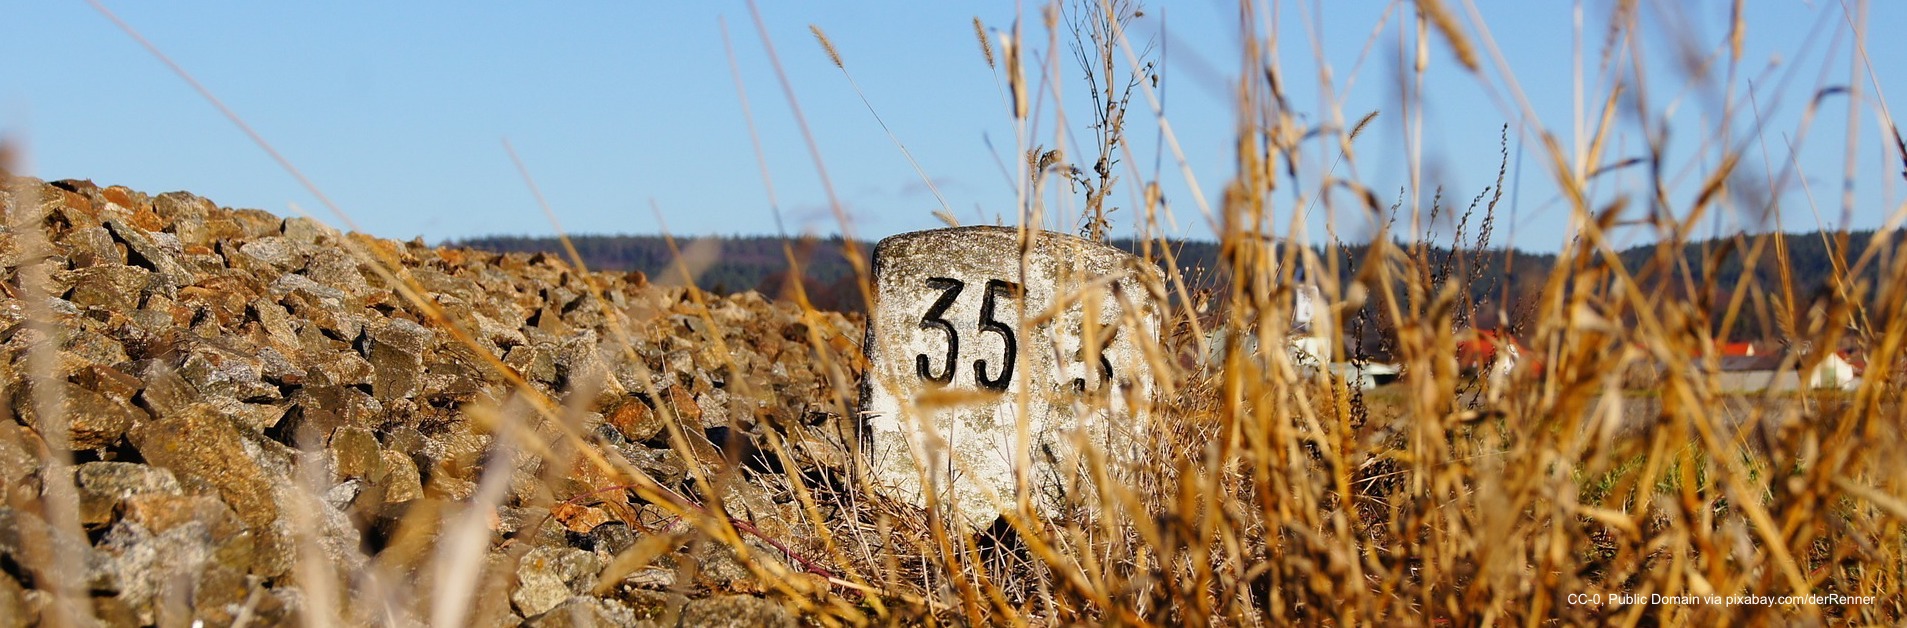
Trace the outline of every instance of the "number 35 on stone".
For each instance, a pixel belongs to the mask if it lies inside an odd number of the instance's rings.
[[[1145,351],[1158,337],[1162,309],[1153,297],[1161,279],[1157,268],[1110,246],[1060,234],[995,227],[968,227],[899,234],[879,242],[875,252],[875,292],[866,345],[870,366],[863,397],[864,451],[873,480],[897,497],[925,505],[929,490],[958,518],[973,528],[986,525],[1023,495],[1040,512],[1053,515],[1068,495],[1091,496],[1078,443],[1085,443],[1113,466],[1121,464],[1144,430],[1155,382]]]

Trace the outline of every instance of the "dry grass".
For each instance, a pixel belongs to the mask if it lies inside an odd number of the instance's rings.
[[[1906,478],[1889,461],[1903,453],[1896,366],[1907,330],[1898,308],[1907,291],[1907,260],[1888,252],[1839,265],[1832,290],[1808,297],[1791,286],[1760,304],[1781,321],[1781,338],[1797,346],[1862,346],[1872,365],[1857,389],[1844,393],[1771,393],[1744,398],[1719,384],[1713,348],[1746,304],[1738,298],[1714,316],[1710,299],[1748,293],[1681,263],[1695,221],[1750,199],[1727,190],[1747,146],[1712,146],[1704,192],[1687,207],[1654,207],[1660,178],[1637,191],[1590,192],[1611,135],[1626,132],[1660,143],[1659,113],[1638,112],[1648,123],[1624,130],[1611,113],[1625,84],[1582,99],[1603,104],[1581,150],[1568,152],[1543,128],[1524,131],[1543,142],[1540,161],[1566,195],[1572,227],[1557,274],[1530,300],[1492,303],[1535,355],[1492,379],[1458,369],[1457,349],[1484,306],[1470,301],[1502,194],[1502,176],[1458,217],[1412,212],[1409,233],[1380,232],[1361,259],[1347,259],[1334,241],[1317,250],[1259,245],[1277,227],[1303,232],[1302,214],[1290,225],[1271,225],[1272,188],[1307,185],[1295,205],[1394,217],[1355,179],[1298,177],[1298,167],[1322,162],[1301,137],[1347,148],[1355,131],[1297,128],[1274,81],[1282,70],[1254,52],[1239,86],[1239,163],[1222,203],[1210,211],[1229,262],[1221,282],[1202,286],[1226,298],[1217,322],[1279,347],[1292,303],[1292,267],[1310,264],[1340,327],[1359,317],[1387,321],[1406,382],[1380,391],[1360,391],[1332,378],[1310,377],[1282,351],[1252,353],[1236,332],[1221,347],[1191,348],[1204,334],[1161,340],[1157,353],[1210,357],[1193,367],[1158,373],[1177,392],[1160,401],[1154,427],[1167,436],[1136,462],[1101,458],[1105,472],[1136,480],[1103,486],[1091,518],[1011,521],[1026,551],[992,570],[965,568],[986,557],[985,541],[923,521],[902,536],[925,570],[860,565],[884,589],[928,600],[927,616],[978,623],[1396,623],[1709,621],[1749,617],[1899,622],[1907,553],[1901,519]],[[1465,68],[1480,73],[1483,54],[1496,61],[1498,85],[1523,101],[1488,32],[1439,2],[1408,12],[1418,42],[1433,30]],[[1608,235],[1621,224],[1640,225],[1659,235],[1655,257],[1640,267],[1624,267]],[[1433,47],[1421,42],[1405,79],[1407,125],[1420,125],[1423,61]],[[1008,92],[1026,94],[1022,32],[1002,37]],[[1200,286],[1172,277],[1178,327],[1197,329]],[[1136,75],[1147,68],[1122,33],[1081,57],[1091,64],[1121,54]],[[1633,12],[1618,6],[1609,40],[1640,54]],[[1606,600],[1610,594],[1718,597],[1717,603],[1627,604]],[[1054,168],[1050,151],[1023,150],[1034,191]],[[1660,373],[1641,396],[1624,390],[1623,373],[1634,367]],[[1090,187],[1082,219],[1098,234],[1104,192]],[[1431,247],[1430,225],[1453,223],[1454,255]],[[1830,594],[1867,598],[1865,603],[1780,603],[1783,597]],[[1053,210],[1026,194],[1022,217]],[[1882,265],[1878,283],[1853,280],[1871,265]],[[1350,207],[1325,192],[1338,188],[1355,191]],[[1753,260],[1772,239],[1750,236]],[[1766,596],[1774,603],[1731,602],[1732,596]],[[1571,594],[1603,594],[1600,604],[1571,600]],[[1267,7],[1245,3],[1246,24]],[[1156,224],[1154,199],[1140,225]],[[1101,155],[1127,145],[1113,137]]]
[[[1258,49],[1270,34],[1253,30],[1238,92],[1238,162],[1220,203],[1193,200],[1218,229],[1228,265],[1215,281],[1172,276],[1155,288],[1175,302],[1167,336],[1149,347],[1165,390],[1153,410],[1155,439],[1137,460],[1090,456],[1100,482],[1099,507],[1053,520],[1018,515],[990,534],[969,534],[912,505],[889,502],[864,482],[812,482],[800,475],[746,475],[733,458],[714,466],[683,454],[700,494],[685,494],[608,455],[579,426],[583,408],[541,395],[500,361],[487,364],[517,391],[509,410],[474,409],[502,457],[541,455],[565,471],[586,467],[630,501],[655,506],[683,524],[635,545],[608,569],[630,574],[693,537],[730,546],[777,598],[819,623],[1389,624],[1782,620],[1896,623],[1907,617],[1907,478],[1897,366],[1907,355],[1907,258],[1889,251],[1847,261],[1833,290],[1809,297],[1790,290],[1766,299],[1788,340],[1832,348],[1851,336],[1869,353],[1870,374],[1847,395],[1772,394],[1746,401],[1720,388],[1712,348],[1746,303],[1737,297],[1718,319],[1704,300],[1728,290],[1681,262],[1691,227],[1707,213],[1729,211],[1731,172],[1748,147],[1711,146],[1703,193],[1687,207],[1663,207],[1650,190],[1589,193],[1609,133],[1663,133],[1655,122],[1625,131],[1607,114],[1587,126],[1583,148],[1567,151],[1547,129],[1530,129],[1542,168],[1565,191],[1573,236],[1563,241],[1558,271],[1531,301],[1497,305],[1530,313],[1519,334],[1536,358],[1490,382],[1459,370],[1456,350],[1477,310],[1467,289],[1479,270],[1427,246],[1416,211],[1408,233],[1378,232],[1366,255],[1350,260],[1336,241],[1314,249],[1264,246],[1271,232],[1303,232],[1304,211],[1289,225],[1271,225],[1274,187],[1298,186],[1294,207],[1387,216],[1349,167],[1351,136],[1381,127],[1301,129],[1273,78],[1283,70]],[[483,565],[498,481],[488,473],[474,502],[419,515],[369,567],[391,591],[305,615],[374,624],[406,616],[454,626],[504,572]],[[1330,309],[1323,326],[1334,336],[1358,320],[1384,321],[1407,379],[1371,392],[1308,373],[1283,351],[1250,352],[1245,337],[1281,347],[1298,265],[1309,265]],[[1419,58],[1404,68],[1406,126],[1420,124],[1423,59],[1439,42],[1482,79],[1515,95],[1519,90],[1482,22],[1451,2],[1397,10]],[[1057,70],[1028,67],[1031,34],[981,32],[988,62],[1003,79],[1023,161],[1019,217],[1041,224],[1043,186],[1066,174],[1031,136],[1029,102],[1048,98],[1030,77]],[[1151,85],[1135,79],[1152,71],[1115,19],[1094,24],[1080,60],[1101,73],[1093,97],[1120,109],[1137,90],[1188,181],[1193,179]],[[1156,181],[1133,168],[1123,119],[1098,138],[1093,197],[1078,214],[1090,234],[1105,233],[1111,164],[1123,163],[1136,200],[1127,216],[1144,233],[1157,233],[1162,209]],[[724,512],[723,485],[761,481],[795,498],[806,518],[787,539],[770,538]],[[1572,604],[1571,594],[1873,596],[1867,605]],[[829,345],[803,295],[816,362],[834,384],[833,409],[847,417],[856,403],[855,356]],[[439,327],[476,346],[377,246],[353,249]],[[1607,235],[1619,223],[1644,224],[1662,236],[1648,265],[1624,267]],[[1629,365],[1663,365],[1648,399],[1625,394],[1621,375]],[[1635,47],[1635,11],[1620,5],[1608,41]],[[769,430],[768,451],[794,468],[807,453]],[[677,452],[693,451],[692,434],[662,405]],[[1487,246],[1495,198],[1480,204],[1475,248]],[[642,370],[634,336],[617,335],[627,366]],[[783,546],[789,560],[755,560],[762,542]],[[1619,83],[1581,100],[1616,107]],[[1176,267],[1162,238],[1146,245],[1152,259]],[[49,487],[47,502],[57,514],[71,487]],[[1218,346],[1205,346],[1214,324],[1232,330]],[[1047,11],[1048,42],[1058,39],[1057,7]],[[1247,25],[1269,8],[1244,2]],[[305,577],[320,581],[325,567],[307,562]],[[47,574],[73,563],[45,556]],[[833,63],[848,69],[817,27]],[[1748,237],[1753,260],[1767,241]],[[352,596],[309,592],[315,602]],[[1320,176],[1297,169],[1330,162]],[[1856,280],[1877,265],[1879,282]],[[721,329],[704,305],[706,329]]]

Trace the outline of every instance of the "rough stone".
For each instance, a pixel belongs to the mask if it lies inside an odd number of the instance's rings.
[[[554,351],[546,344],[520,345],[512,348],[504,358],[504,363],[514,369],[528,381],[548,386],[554,385],[557,379],[557,372]]]
[[[60,416],[66,422],[68,447],[78,450],[100,449],[116,443],[128,428],[147,417],[146,411],[133,405],[127,399],[111,397],[80,386],[64,385],[60,394]],[[44,432],[47,428],[39,414],[37,403],[19,403],[15,407],[24,423]],[[27,395],[16,394],[13,398],[23,401],[33,399]]]
[[[134,523],[155,534],[165,534],[176,528],[187,526],[204,533],[212,549],[212,558],[216,564],[243,572],[250,570],[257,555],[256,537],[233,510],[217,497],[206,495],[179,495],[163,492],[148,492],[127,497],[123,502],[123,521]]]
[[[308,246],[321,244],[329,239],[331,231],[321,223],[311,218],[305,217],[291,217],[284,220],[282,232],[284,238],[294,243]]]
[[[433,332],[417,323],[402,319],[386,319],[367,326],[366,332],[371,342],[369,360],[374,370],[373,391],[378,400],[383,402],[412,397],[418,390],[419,378],[423,372],[423,356],[433,339]]]
[[[332,302],[334,307],[348,297],[343,291],[337,288],[321,284],[304,275],[298,274],[285,274],[276,279],[269,287],[269,293],[274,296],[281,297],[297,294],[301,294],[313,297],[321,302],[328,300]]]
[[[351,297],[356,297],[368,294],[371,289],[364,274],[360,269],[359,261],[346,251],[332,247],[325,247],[316,250],[311,256],[302,273],[316,284],[335,289]]]
[[[128,365],[126,372],[141,379],[146,384],[138,396],[138,403],[157,416],[169,416],[198,401],[198,391],[169,365],[158,359],[144,359]]]
[[[84,364],[94,364],[115,365],[130,361],[124,344],[115,339],[93,330],[82,327],[64,329],[65,337],[61,343],[61,348],[64,353],[61,360],[76,366]]]
[[[756,597],[744,595],[719,595],[705,599],[689,601],[682,609],[680,619],[681,625],[708,628],[764,628],[773,627],[792,628],[798,625],[797,618],[783,606]]]
[[[658,626],[659,624],[642,620],[630,608],[618,601],[590,597],[578,596],[569,599],[546,612],[526,620],[522,626],[542,628],[591,628],[599,626]]]
[[[182,491],[180,484],[169,471],[141,464],[99,461],[80,464],[75,469],[76,481],[79,497],[79,510],[82,523],[89,525],[101,525],[111,521],[115,511],[129,498],[151,494],[180,495]]]
[[[76,305],[85,308],[93,307],[120,312],[130,312],[136,310],[140,304],[142,293],[150,278],[151,272],[143,268],[125,265],[95,265],[71,271],[67,279],[72,284],[72,292],[66,297]]]
[[[213,558],[214,550],[207,524],[200,522],[191,522],[156,534],[135,523],[122,521],[111,528],[101,545],[107,557],[106,564],[119,588],[115,597],[140,624],[155,624],[159,609],[165,599],[186,599],[191,593],[190,585]]]
[[[335,473],[344,478],[382,480],[386,475],[385,459],[376,438],[369,429],[347,425],[335,431],[331,437],[328,448],[336,459]]]
[[[193,404],[174,415],[135,426],[129,436],[146,460],[179,476],[188,476],[209,483],[257,535],[276,562],[264,564],[261,575],[277,575],[290,566],[289,544],[274,491],[273,480],[254,457],[248,453],[236,422],[207,404]]]
[[[637,619],[653,621],[665,626],[679,625],[682,609],[689,601],[687,597],[679,593],[653,590],[632,586],[620,586],[613,591],[613,595],[633,611]]]
[[[28,604],[27,592],[16,579],[10,575],[0,572],[0,625],[8,628],[41,625],[38,612]]]
[[[751,569],[739,559],[734,548],[720,542],[705,539],[690,546],[690,556],[697,567],[695,574],[696,584],[709,590],[740,593],[759,594],[765,592],[767,588]],[[751,546],[751,559],[760,562],[777,562],[776,558],[770,553]]]
[[[680,458],[670,451],[653,449],[636,443],[616,447],[616,451],[622,455],[629,463],[648,474],[659,482],[670,485],[678,484],[684,480],[687,474],[687,468]]]
[[[620,436],[631,442],[644,442],[654,437],[665,428],[662,417],[652,408],[648,402],[635,395],[626,395],[617,401],[614,406],[605,409],[604,419],[607,424],[613,427]]]
[[[253,240],[239,246],[237,251],[239,256],[279,271],[289,270],[302,266],[302,256],[283,237],[268,236]]]
[[[518,611],[526,616],[541,615],[575,595],[586,592],[603,566],[601,560],[593,553],[569,547],[540,547],[532,550],[522,558],[517,570],[518,589],[510,596]]]
[[[585,535],[588,546],[601,556],[612,557],[622,552],[635,544],[639,538],[637,533],[626,524],[619,521],[613,521],[596,526]]]
[[[161,218],[175,222],[183,218],[196,218],[203,219],[213,215],[218,209],[210,200],[185,192],[168,192],[159,195],[152,200],[152,208]]]
[[[171,286],[182,286],[191,284],[193,275],[178,261],[184,250],[176,236],[164,233],[153,233],[131,225],[121,220],[108,220],[105,225],[115,239],[125,244],[128,249],[127,259],[129,264],[145,267],[157,273]]]
[[[192,344],[178,371],[179,375],[198,390],[205,397],[253,402],[277,401],[282,397],[276,386],[264,381],[264,364],[253,353],[234,347],[230,348],[220,347],[208,342]]]
[[[231,219],[239,224],[243,236],[254,240],[270,237],[282,232],[283,224],[283,219],[263,210],[249,208],[231,209],[230,214]]]

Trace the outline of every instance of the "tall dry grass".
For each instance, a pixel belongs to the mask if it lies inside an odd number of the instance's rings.
[[[1841,252],[1829,288],[1811,295],[1795,285],[1779,237],[1743,235],[1740,250],[1702,251],[1700,268],[1685,261],[1696,225],[1718,212],[1754,216],[1802,177],[1786,168],[1758,197],[1735,170],[1767,134],[1807,135],[1817,97],[1798,129],[1712,130],[1699,195],[1676,206],[1661,155],[1668,117],[1623,96],[1641,86],[1617,80],[1582,95],[1573,148],[1542,126],[1516,129],[1534,145],[1537,166],[1563,191],[1570,227],[1556,272],[1529,298],[1474,301],[1499,211],[1509,159],[1506,136],[1497,181],[1459,213],[1415,188],[1390,208],[1354,177],[1352,142],[1369,121],[1305,128],[1277,82],[1286,72],[1267,51],[1270,6],[1245,1],[1238,9],[1247,64],[1237,85],[1237,164],[1220,202],[1193,201],[1218,228],[1227,267],[1216,285],[1168,279],[1180,336],[1160,339],[1154,353],[1195,358],[1156,375],[1170,382],[1150,428],[1166,436],[1136,461],[1096,456],[1094,474],[1130,480],[1102,484],[1093,516],[1069,519],[1007,518],[1017,548],[998,550],[999,529],[972,536],[926,519],[900,538],[927,567],[911,570],[862,565],[888,591],[909,591],[928,602],[927,616],[979,623],[1243,623],[1708,622],[1743,618],[1899,622],[1904,567],[1902,445],[1897,365],[1907,328],[1898,311],[1907,286],[1907,260],[1883,246],[1850,260],[1845,230],[1829,248]],[[1404,53],[1402,111],[1414,186],[1422,182],[1421,132],[1429,55],[1448,53],[1477,80],[1508,93],[1513,115],[1537,119],[1476,8],[1421,1],[1393,13]],[[1865,353],[1870,367],[1853,391],[1733,393],[1720,380],[1716,340],[1729,336],[1744,307],[1762,307],[1790,348],[1788,367],[1810,370],[1844,345]],[[1323,332],[1333,339],[1356,320],[1382,325],[1406,378],[1394,388],[1369,392],[1298,364],[1283,347],[1301,265],[1329,303]],[[1335,239],[1314,247],[1268,245],[1277,233],[1305,234],[1307,211],[1273,224],[1286,185],[1299,188],[1289,207],[1368,217],[1383,226],[1358,258]],[[1024,130],[1037,75],[1022,22],[985,40],[989,63],[997,46],[1013,119]],[[1109,58],[1137,77],[1152,68],[1115,20],[1104,37],[1081,37],[1094,104],[1104,108]],[[1529,348],[1515,368],[1466,370],[1458,355],[1483,317],[1505,325]],[[1046,179],[1070,173],[1064,157],[1021,135],[1027,185],[1019,214],[1042,225]],[[1781,291],[1751,305],[1749,285],[1715,285],[1716,268],[1730,253],[1777,270]],[[1603,60],[1646,54],[1635,5],[1613,7]],[[1726,49],[1715,61],[1729,76],[1722,107],[1771,107],[1733,88],[1745,35],[1738,2]],[[1653,235],[1655,255],[1631,267],[1616,256],[1618,229]],[[1132,169],[1143,229],[1158,223],[1157,180]],[[1595,186],[1605,168],[1641,164],[1651,172],[1634,190]],[[1152,88],[1138,84],[1193,191],[1199,190]],[[1091,235],[1104,233],[1103,190],[1089,184],[1078,216]],[[1645,141],[1654,154],[1628,164],[1611,156],[1617,135]],[[1151,256],[1173,270],[1170,244],[1148,229]],[[1782,597],[1829,594],[1861,601],[1783,603]],[[1217,347],[1202,347],[1207,323],[1232,330]],[[1624,383],[1632,370],[1656,374],[1642,391]],[[1202,319],[1205,290],[1219,296],[1221,312]],[[1039,8],[1046,29],[1057,31],[1058,4]],[[1873,80],[1857,62],[1847,84]],[[1343,111],[1324,111],[1315,119],[1349,121]],[[1885,122],[1885,99],[1869,102]],[[1433,228],[1453,235],[1438,248]],[[1118,136],[1105,149],[1131,150]],[[1893,207],[1889,229],[1907,214]],[[1342,347],[1333,359],[1359,360]],[[1858,279],[1878,266],[1878,282]],[[1051,145],[1070,145],[1062,129]]]
[[[842,482],[746,471],[733,454],[716,466],[684,453],[694,488],[665,486],[602,448],[580,425],[586,408],[541,394],[498,360],[486,364],[516,391],[507,406],[469,411],[493,437],[493,459],[545,456],[548,483],[581,466],[685,525],[647,537],[610,564],[599,582],[612,583],[695,538],[729,546],[779,600],[819,623],[1142,624],[1701,622],[1765,619],[1897,623],[1906,615],[1902,578],[1907,576],[1907,480],[1897,370],[1907,343],[1907,259],[1879,246],[1837,268],[1832,289],[1811,295],[1789,288],[1756,304],[1710,278],[1725,251],[1683,262],[1694,226],[1710,214],[1743,210],[1734,167],[1757,147],[1710,144],[1700,196],[1671,206],[1660,166],[1638,190],[1591,190],[1616,133],[1662,142],[1662,115],[1644,108],[1620,117],[1622,81],[1583,94],[1572,147],[1547,128],[1524,127],[1538,170],[1563,190],[1571,227],[1556,271],[1527,302],[1470,302],[1502,191],[1501,178],[1456,224],[1476,225],[1469,256],[1440,254],[1425,237],[1438,210],[1418,207],[1422,189],[1392,207],[1354,176],[1356,135],[1394,130],[1410,137],[1412,186],[1421,185],[1423,97],[1428,56],[1449,53],[1475,78],[1507,93],[1515,114],[1536,119],[1474,6],[1425,0],[1388,12],[1403,49],[1401,124],[1390,128],[1338,110],[1310,112],[1328,124],[1304,128],[1277,80],[1285,71],[1267,50],[1270,6],[1246,0],[1237,7],[1246,64],[1236,84],[1237,160],[1220,199],[1206,200],[1150,81],[1151,63],[1117,18],[1125,3],[1040,5],[1036,17],[980,34],[1017,132],[1018,217],[1035,226],[1057,212],[1099,237],[1122,217],[1146,239],[1146,257],[1178,268],[1162,228],[1161,174],[1140,172],[1130,154],[1134,121],[1101,119],[1091,166],[1075,171],[1035,133],[1037,104],[1062,112],[1059,41],[1079,33],[1095,108],[1139,106],[1223,244],[1226,267],[1212,279],[1170,274],[1156,290],[1174,304],[1167,335],[1148,346],[1165,393],[1153,402],[1153,439],[1136,459],[1089,454],[1088,471],[1099,478],[1098,507],[1044,520],[1023,512],[978,535],[914,505],[889,501],[862,476]],[[505,542],[490,529],[501,475],[486,473],[476,499],[411,516],[388,551],[345,579],[381,589],[309,595],[308,622],[460,624],[481,604],[487,585],[511,577],[484,557]],[[1735,395],[1722,389],[1714,347],[1744,307],[1768,307],[1789,343],[1833,348],[1849,340],[1868,354],[1869,374],[1853,392]],[[1370,391],[1305,367],[1283,350],[1301,266],[1325,297],[1327,338],[1361,324],[1380,325],[1407,376],[1396,386]],[[1518,333],[1531,355],[1494,378],[1461,369],[1457,353],[1481,307],[1528,312]],[[805,516],[790,538],[772,538],[724,511],[724,485],[762,482],[795,498]],[[1275,234],[1307,233],[1308,210],[1275,225],[1275,209],[1316,207],[1325,214],[1368,215],[1382,227],[1360,257],[1335,239],[1312,246],[1274,246]],[[1572,604],[1584,593],[1683,596],[1833,594],[1874,597],[1867,605]],[[339,238],[438,328],[477,346],[385,250]],[[795,281],[818,367],[830,375],[834,413],[851,417],[856,400],[855,357],[832,348]],[[1639,223],[1657,234],[1656,256],[1637,268],[1616,257],[1611,230]],[[1643,54],[1635,3],[1614,6],[1606,54]],[[1737,253],[1758,264],[1784,265],[1779,238],[1747,236]],[[1649,396],[1630,395],[1621,378],[1631,366],[1660,372]],[[1085,202],[1046,203],[1055,186],[1084,171]],[[693,432],[664,405],[668,438],[680,453],[694,450]],[[766,429],[765,450],[797,469],[805,453]],[[630,334],[614,334],[624,368],[645,369]],[[719,322],[697,301],[715,352],[728,356]],[[52,552],[30,568],[56,575],[76,565]],[[1733,77],[1743,35],[1738,23],[1723,63]],[[1109,211],[1117,184],[1133,199],[1124,217]],[[306,558],[299,574],[314,581],[338,577]],[[44,500],[58,514],[71,488],[53,485]],[[1050,147],[1077,144],[1058,123]],[[1332,360],[1365,360],[1340,346]],[[1045,68],[1031,54],[1043,34]],[[1825,355],[1801,354],[1803,368]]]

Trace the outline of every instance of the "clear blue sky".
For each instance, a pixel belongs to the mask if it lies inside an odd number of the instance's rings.
[[[728,64],[718,19],[725,17],[788,229],[826,234],[839,230],[745,3],[730,1],[653,3],[139,2],[106,3],[225,101],[374,235],[436,241],[487,234],[553,233],[502,145],[509,138],[571,233],[655,233],[663,228],[688,235],[773,233],[775,224]],[[970,20],[1010,31],[1015,3],[863,3],[763,2],[763,16],[859,238],[939,226],[930,213],[939,206],[808,32],[810,23],[825,29],[876,110],[934,179],[962,223],[1013,217],[1014,191],[999,163],[1013,160],[1015,138],[999,81],[982,59]],[[0,2],[0,134],[24,148],[23,172],[44,178],[85,178],[151,192],[187,189],[225,205],[289,213],[294,204],[335,223],[296,182],[182,81],[81,0]],[[1327,64],[1345,117],[1384,112],[1357,141],[1357,175],[1388,200],[1409,182],[1397,77],[1400,46],[1414,46],[1410,5],[1359,1],[1278,2],[1279,55],[1294,108],[1309,125],[1328,120],[1335,105],[1320,96],[1318,73]],[[1231,80],[1239,65],[1236,9],[1228,1],[1151,2],[1132,33],[1166,44],[1165,108],[1207,197],[1216,203],[1233,164]],[[1766,163],[1784,168],[1806,104],[1819,87],[1847,83],[1852,36],[1838,1],[1751,1],[1738,95],[1755,79],[1755,105],[1767,120]],[[1463,203],[1494,180],[1500,125],[1522,122],[1493,66],[1487,84],[1465,72],[1433,34],[1424,131],[1425,200],[1436,183]],[[1730,2],[1642,3],[1650,109],[1673,112],[1668,164],[1700,167],[1720,109],[1721,77],[1691,87],[1675,44],[1688,44],[1687,58],[1716,60],[1725,48]],[[1477,1],[1479,11],[1542,123],[1572,147],[1572,11],[1569,2]],[[1839,227],[1847,100],[1828,98],[1795,158],[1803,172],[1783,193],[1784,228]],[[1849,226],[1870,229],[1904,197],[1898,156],[1883,145],[1873,85],[1863,85],[1855,210]],[[1566,212],[1532,145],[1525,150],[1513,221],[1517,246],[1554,251],[1565,230]],[[1907,99],[1906,48],[1891,32],[1907,22],[1907,3],[1878,2],[1870,9],[1868,50],[1883,94]],[[1169,152],[1159,176],[1182,236],[1211,234]],[[1591,95],[1607,77],[1597,68],[1610,2],[1583,2],[1584,73]],[[1130,130],[1141,174],[1152,177],[1157,128],[1144,104],[1135,104]],[[1074,133],[1083,133],[1083,91],[1069,56],[1061,63]],[[1363,216],[1313,210],[1314,239],[1328,218],[1349,238],[1369,230]],[[1643,182],[1639,168],[1598,179],[1598,199],[1632,192]],[[1630,131],[1612,141],[1608,162],[1641,154],[1640,135]],[[1330,165],[1336,146],[1313,142],[1307,154],[1312,173]],[[1734,141],[1746,141],[1755,112],[1737,108]],[[1031,8],[1024,30],[1040,49],[1047,38]],[[1759,143],[1744,180],[1766,182]],[[1277,194],[1281,224],[1294,205],[1289,185]],[[1697,182],[1682,179],[1670,192],[1676,200],[1692,197]],[[1129,209],[1114,216],[1117,234],[1132,233]],[[1040,143],[1053,144],[1051,119],[1040,122]],[[1750,217],[1729,217],[1729,224],[1767,225]],[[1462,1],[1450,1],[1475,35]]]

